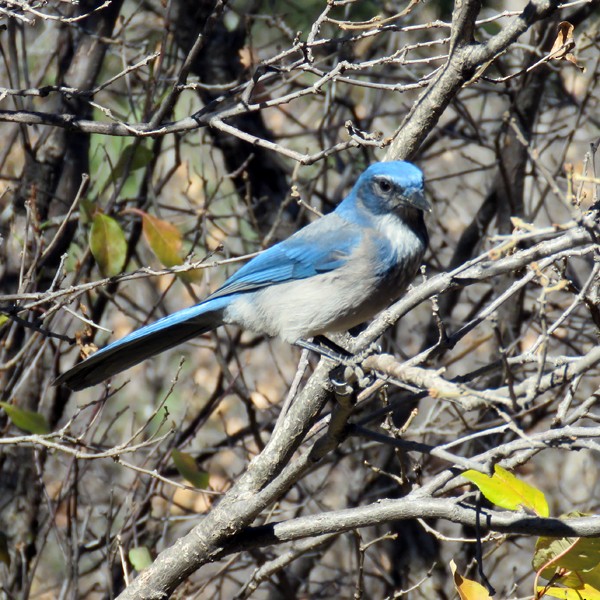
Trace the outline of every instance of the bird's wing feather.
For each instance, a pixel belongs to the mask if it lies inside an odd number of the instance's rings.
[[[293,280],[303,279],[339,268],[345,264],[354,248],[360,243],[362,235],[360,229],[333,213],[322,218],[303,229],[297,234],[263,252],[241,268],[226,281],[224,285],[211,295],[211,299],[241,292],[247,292],[271,285]]]

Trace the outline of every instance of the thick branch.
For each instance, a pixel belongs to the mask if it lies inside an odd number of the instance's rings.
[[[312,515],[286,521],[249,529],[237,538],[233,539],[228,553],[251,547],[257,547],[287,542],[303,538],[331,533],[337,533],[388,522],[418,518],[441,518],[475,528],[477,521],[477,511],[474,507],[445,499],[411,496],[406,498],[380,501],[366,506]],[[593,537],[600,535],[600,519],[594,516],[569,519],[545,518],[537,517],[518,512],[505,512],[489,509],[480,509],[480,520],[484,529],[498,532],[531,535]]]
[[[458,3],[453,15],[453,31],[451,51],[447,63],[427,89],[413,106],[401,126],[386,155],[386,160],[410,159],[414,157],[419,147],[438,121],[444,110],[461,89],[464,83],[472,77],[477,67],[491,60],[498,54],[507,48],[535,22],[546,17],[557,9],[558,3],[554,0],[542,0],[530,2],[519,16],[514,19],[499,33],[483,45],[473,44],[471,38],[475,20],[480,7],[480,2],[473,0],[464,0]]]
[[[300,395],[295,399],[281,427],[275,430],[263,452],[255,457],[244,474],[219,503],[190,533],[162,552],[150,567],[143,571],[119,597],[121,600],[146,598],[157,599],[167,596],[188,576],[203,565],[216,559],[223,552],[231,537],[251,524],[256,516],[282,494],[282,489],[274,484],[270,486],[270,493],[259,493],[273,481],[288,462],[304,438],[330,394],[323,385],[329,369],[321,362]]]

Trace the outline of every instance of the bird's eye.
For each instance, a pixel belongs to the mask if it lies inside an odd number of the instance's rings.
[[[392,184],[388,181],[383,179],[378,181],[378,184],[379,190],[385,194],[389,193],[392,189]]]

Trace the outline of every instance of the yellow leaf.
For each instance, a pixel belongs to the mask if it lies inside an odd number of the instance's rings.
[[[180,254],[182,245],[182,236],[178,228],[166,221],[162,220],[147,213],[140,211],[142,215],[144,236],[148,244],[156,256],[164,266],[169,267],[177,266],[183,263],[183,259]]]
[[[136,208],[129,208],[127,212],[138,214],[142,219],[143,231],[144,237],[151,250],[162,264],[168,268],[178,266],[184,263],[184,259],[182,250],[183,242],[183,236],[177,227],[167,221],[160,219],[141,210]],[[188,282],[195,282],[199,277],[199,271],[192,270],[192,271],[178,273],[179,277]]]
[[[545,593],[543,597],[548,596],[565,600],[600,600],[600,591],[586,584],[582,588],[578,589],[561,588],[556,586],[552,586],[548,588],[541,586],[537,587],[538,594]]]
[[[463,577],[458,573],[455,562],[451,559],[450,566],[454,581],[455,586],[461,600],[493,600],[484,586],[474,581]]]
[[[487,499],[498,506],[511,510],[516,510],[524,508],[532,511],[538,515],[546,518],[549,514],[549,508],[543,492],[521,480],[499,465],[495,465],[494,474],[490,476],[474,470],[465,471],[462,476],[476,485]]]

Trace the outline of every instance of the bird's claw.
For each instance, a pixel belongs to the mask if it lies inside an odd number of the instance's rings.
[[[330,380],[336,393],[344,393],[337,390],[350,387],[354,384],[363,389],[369,386],[373,380],[373,376],[365,372],[361,365],[361,361],[356,359],[356,357],[351,357],[330,371]]]

